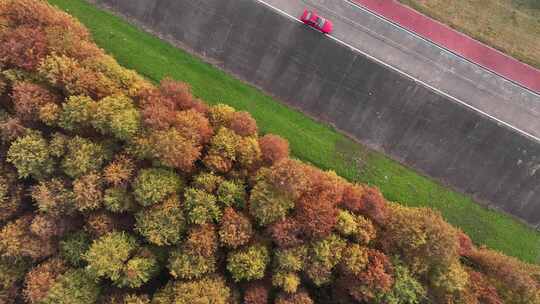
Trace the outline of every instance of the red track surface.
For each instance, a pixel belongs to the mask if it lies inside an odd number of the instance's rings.
[[[394,0],[352,0],[356,3],[368,9],[437,44],[456,53],[469,60],[518,83],[540,94],[540,71],[480,42],[475,40],[470,37],[432,19]]]

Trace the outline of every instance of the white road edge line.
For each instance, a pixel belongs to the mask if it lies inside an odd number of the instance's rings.
[[[493,120],[534,140],[540,144],[540,138],[537,137],[510,124],[499,119],[481,110],[438,89],[428,84],[423,81],[412,76],[399,69],[388,64],[372,56],[341,40],[330,35],[324,35],[329,38],[353,50],[378,63],[392,70],[397,72],[402,75],[417,82],[441,95],[442,95],[475,111]],[[254,0],[290,18],[299,23],[303,23],[297,18],[284,11],[265,2],[261,0]]]
[[[348,4],[357,8],[371,15],[376,18],[384,21],[388,23],[394,27],[407,33],[434,46],[439,49],[451,54],[454,56],[467,62],[478,66],[490,73],[491,73],[503,79],[511,84],[523,89],[535,96],[540,97],[540,93],[538,93],[532,89],[522,84],[518,81],[514,80],[495,71],[490,68],[478,63],[473,61],[454,51],[450,49],[436,43],[400,25],[392,20],[358,4],[350,0],[343,0]],[[498,50],[494,49],[495,51],[504,55],[506,55]]]

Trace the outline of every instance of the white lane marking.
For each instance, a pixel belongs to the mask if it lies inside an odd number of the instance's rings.
[[[287,16],[292,19],[300,23],[304,23],[302,21],[286,12],[261,0],[254,0],[262,4],[271,8],[276,11],[277,11],[286,16]]]
[[[475,111],[493,120],[534,140],[540,144],[540,138],[537,137],[508,123],[501,120],[467,103],[444,92],[426,83],[425,82],[410,75],[401,70],[382,61],[373,56],[372,56],[341,40],[330,35],[324,35],[329,38],[349,48],[382,65],[418,83],[419,83],[441,95],[442,95]],[[304,23],[297,18],[298,17],[293,16],[286,12],[265,2],[261,0],[254,0],[290,18],[299,23]]]
[[[525,90],[535,96],[540,97],[540,93],[537,92],[516,80],[514,80],[503,75],[494,70],[479,63],[475,62],[456,52],[443,46],[436,43],[400,25],[392,20],[373,11],[349,0],[343,0],[348,4],[357,8],[371,15],[376,18],[384,21],[390,24],[394,27],[403,31],[438,48],[455,56],[469,63],[476,65],[489,72],[494,74],[516,86]],[[491,49],[504,56],[508,56],[507,55],[498,50],[491,48]]]

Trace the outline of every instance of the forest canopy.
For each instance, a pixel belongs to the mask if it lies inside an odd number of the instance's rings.
[[[286,140],[274,134],[260,134],[252,115],[223,104],[210,106],[192,94],[188,84],[165,78],[157,85],[121,66],[94,43],[88,31],[75,19],[40,0],[0,0],[0,209],[0,303],[65,304],[242,304],[378,303],[389,304],[452,303],[483,304],[540,304],[540,267],[473,244],[466,234],[446,222],[437,211],[425,208],[410,208],[386,200],[378,189],[368,185],[351,183],[330,171],[324,171],[292,158]]]

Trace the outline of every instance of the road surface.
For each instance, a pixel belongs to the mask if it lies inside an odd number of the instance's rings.
[[[333,38],[351,47],[388,65],[433,89],[451,97],[456,101],[464,104],[540,142],[540,95],[498,75],[426,40],[400,27],[348,0],[256,0],[264,3],[285,14],[295,18],[301,15],[304,8],[314,9],[322,16],[332,20],[334,24]]]

